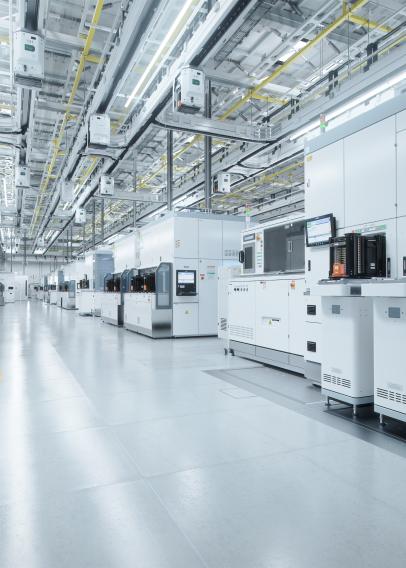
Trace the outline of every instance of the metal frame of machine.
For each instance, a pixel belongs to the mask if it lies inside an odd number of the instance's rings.
[[[165,330],[156,331],[159,319],[164,317],[164,310],[155,310],[155,298],[141,293],[136,296],[131,291],[125,294],[124,309],[124,327],[154,337],[165,335],[173,337],[204,336],[217,335],[217,300],[218,282],[217,277],[219,269],[228,264],[235,264],[238,257],[240,233],[244,225],[244,221],[240,217],[194,212],[181,213],[173,212],[139,230],[137,260],[139,274],[154,272],[163,263],[171,264],[171,303],[166,308],[171,315],[171,330],[169,330],[169,316],[165,314],[165,323],[161,323]],[[149,323],[144,326],[141,321]]]
[[[101,316],[101,304],[104,291],[104,279],[106,275],[114,271],[114,260],[112,251],[104,248],[101,248],[86,255],[84,259],[77,268],[78,279],[79,285],[77,291],[77,305],[80,315],[84,316],[93,315],[97,317]]]
[[[160,264],[157,268],[150,268],[141,270],[133,269],[131,278],[130,289],[126,294],[124,308],[124,327],[129,330],[146,335],[152,338],[167,338],[172,336],[172,264],[164,262]]]
[[[106,274],[104,281],[104,292],[101,303],[101,318],[103,322],[118,326],[123,326],[123,294],[121,284],[122,273],[114,273],[112,274]]]
[[[241,277],[231,280],[228,286],[229,299],[228,346],[231,353],[236,355],[297,372],[303,373],[304,314],[304,214],[296,214],[289,217],[248,228],[242,232],[240,260],[243,264]]]

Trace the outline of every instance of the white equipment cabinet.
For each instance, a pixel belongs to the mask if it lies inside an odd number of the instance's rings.
[[[373,374],[373,314],[371,298],[362,296],[362,287],[359,279],[333,282],[321,283],[314,290],[321,295],[323,327],[323,347],[321,356],[322,392],[327,398],[327,402],[332,399],[344,402],[353,406],[355,415],[359,405],[372,403],[374,391]]]
[[[101,310],[102,300],[104,293],[105,292],[97,291],[95,289],[93,296],[93,315],[97,317],[101,317]]]
[[[213,181],[213,193],[218,193],[225,194],[230,193],[231,189],[231,174],[227,172],[220,172],[214,176]]]
[[[157,318],[164,318],[163,323],[156,322],[155,330],[161,326],[167,337],[205,336],[218,335],[217,301],[219,269],[227,264],[236,263],[238,257],[240,234],[245,222],[239,217],[191,212],[188,213],[169,213],[163,218],[140,229],[138,242],[139,252],[137,253],[139,274],[154,273],[161,264],[166,263],[171,266],[171,277],[170,304],[155,310],[155,302],[146,298],[136,300],[133,296],[143,295],[142,291],[125,293],[124,308],[124,326],[128,329],[143,332],[140,325],[141,317],[137,310],[144,311],[147,307],[150,311],[148,318],[152,325]],[[164,312],[168,307],[171,313],[171,329],[167,324],[167,318]],[[145,334],[155,337],[148,326]],[[161,329],[156,336],[163,337]]]
[[[22,165],[16,167],[15,176],[15,184],[17,188],[26,188],[30,187],[30,168],[27,166],[22,166]]]
[[[225,341],[225,349],[228,350],[229,330],[229,284],[231,280],[240,276],[241,272],[241,264],[231,264],[233,265],[224,266],[219,269],[218,280],[218,337]]]
[[[170,337],[172,328],[172,308],[161,309],[157,308],[156,297],[156,293],[127,293],[125,298],[124,317],[124,327],[129,330],[134,331],[153,338]]]
[[[63,309],[72,310],[76,309],[76,301],[75,295],[68,291],[69,292],[62,292],[61,295],[61,306]]]
[[[114,194],[114,177],[103,174],[102,176],[101,174],[100,187],[100,195],[103,196],[113,196]]]
[[[88,315],[93,315],[94,311],[94,291],[89,289],[78,289],[76,297],[76,302],[79,315],[85,316]]]
[[[406,275],[403,261],[406,256],[406,211],[403,187],[405,178],[406,142],[404,120],[406,103],[402,94],[307,142],[305,146],[305,203],[306,219],[332,214],[336,222],[336,237],[352,233],[364,235],[384,235],[386,242],[386,277],[396,279]],[[347,368],[345,374],[350,374],[354,390],[350,396],[355,399],[370,398],[375,394],[372,382],[373,367],[382,369],[389,361],[385,356],[384,363],[379,363],[375,348],[383,357],[384,353],[375,340],[373,347],[371,336],[366,327],[365,320],[372,321],[372,300],[365,298],[366,283],[371,281],[361,278],[357,284],[362,287],[362,298],[349,297],[342,302],[353,302],[355,320],[351,323],[346,319],[346,326],[358,326],[364,341],[349,342],[347,337],[335,337],[337,352],[342,351],[351,370]],[[305,376],[314,382],[318,374],[317,368],[342,368],[334,363],[336,356],[329,339],[334,330],[325,333],[325,326],[335,321],[338,327],[341,323],[340,314],[331,314],[323,307],[323,313],[320,321],[306,314],[306,332],[305,345],[316,346],[316,352],[306,351]],[[306,286],[310,302],[315,296],[321,298],[321,287],[316,292],[318,282],[329,279],[330,261],[328,243],[326,246],[306,246]],[[368,316],[360,318],[361,305],[369,304]],[[343,397],[346,390],[334,385],[335,390]],[[369,372],[368,388],[363,388],[366,384],[365,369]],[[387,321],[387,326],[392,326],[393,321]],[[322,299],[324,306],[330,300]],[[374,302],[374,312],[379,308]],[[370,296],[378,290],[374,287]],[[325,374],[335,376],[335,372]]]
[[[303,373],[303,365],[304,323],[303,312],[305,284],[303,275],[262,275],[258,277],[243,277],[232,280],[229,285],[229,349],[233,354],[297,372]]]
[[[204,109],[205,99],[205,77],[202,71],[189,67],[184,67],[175,79],[173,90],[173,101],[175,111],[191,114],[200,112]]]
[[[5,289],[3,293],[5,303],[14,303],[15,301],[15,288],[13,284],[12,283],[8,283],[5,287]]]
[[[14,50],[14,80],[16,85],[31,89],[37,89],[41,88],[44,77],[44,40],[42,36],[37,33],[23,30],[17,30],[14,34],[13,44]]]
[[[102,321],[114,325],[118,326],[122,325],[122,296],[121,292],[107,292],[102,294],[101,301],[101,317]]]
[[[304,221],[302,214],[245,229],[242,234],[242,275],[229,283],[229,347],[230,353],[297,372],[303,373],[305,289],[304,268]]]
[[[89,122],[88,143],[88,147],[92,147],[96,148],[105,147],[109,146],[111,141],[110,124],[110,119],[109,115],[105,114],[94,114],[90,116]]]
[[[377,280],[363,285],[363,292],[366,296],[370,296],[373,301],[374,357],[374,411],[380,414],[382,423],[384,415],[406,422],[406,380],[404,351],[406,343],[406,279],[382,281]]]
[[[86,221],[86,212],[85,208],[77,208],[75,212],[75,223],[78,224],[84,224]]]
[[[305,293],[305,316],[304,331],[305,335],[304,354],[304,376],[315,385],[319,386],[321,383],[321,364],[322,342],[322,331],[321,298],[316,296],[311,296]]]
[[[88,315],[101,316],[101,303],[104,292],[104,279],[106,275],[114,272],[114,263],[113,252],[107,248],[102,248],[86,254],[82,262],[78,267],[77,274],[77,281],[81,284],[76,293],[76,301],[79,315],[85,316]]]

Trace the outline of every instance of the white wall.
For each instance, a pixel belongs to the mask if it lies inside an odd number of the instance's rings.
[[[12,272],[15,274],[24,274],[28,277],[28,282],[37,283],[42,283],[43,277],[49,273],[52,265],[53,269],[53,263],[45,262],[27,262],[25,269],[22,262],[18,261],[12,263]],[[11,273],[11,264],[8,259],[5,264],[2,268],[2,272]]]

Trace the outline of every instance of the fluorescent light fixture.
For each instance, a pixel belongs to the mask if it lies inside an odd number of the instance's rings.
[[[280,56],[278,57],[278,61],[280,61],[284,63],[291,57],[296,53],[302,49],[308,42],[307,40],[301,39],[291,48],[289,49]]]
[[[328,122],[336,118],[353,109],[388,90],[406,79],[406,71],[401,72],[390,79],[385,81],[376,87],[355,98],[338,108],[326,114],[326,121]],[[314,120],[294,133],[289,139],[293,141],[319,128],[320,124],[320,120]]]
[[[293,141],[297,139],[318,128],[320,123],[320,122],[315,120],[310,123],[304,127],[298,130],[290,137],[290,141]]]
[[[178,35],[178,28],[190,10],[197,4],[197,0],[187,0],[175,20],[168,32],[149,63],[134,89],[128,98],[125,104],[126,109],[144,86],[152,69],[159,59],[167,47],[169,43],[173,44],[175,40],[174,35]]]
[[[326,115],[327,120],[331,120],[369,100],[389,89],[406,79],[406,71],[401,73],[386,81],[362,95],[356,98],[345,105]]]

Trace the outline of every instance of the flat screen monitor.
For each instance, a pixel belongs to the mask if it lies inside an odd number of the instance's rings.
[[[196,279],[196,270],[176,270],[176,296],[195,296],[197,292]]]
[[[332,214],[329,214],[306,220],[306,244],[308,247],[325,245],[329,243],[330,238],[335,237],[335,219]]]
[[[195,282],[196,272],[194,271],[178,271],[178,284],[194,284]]]

